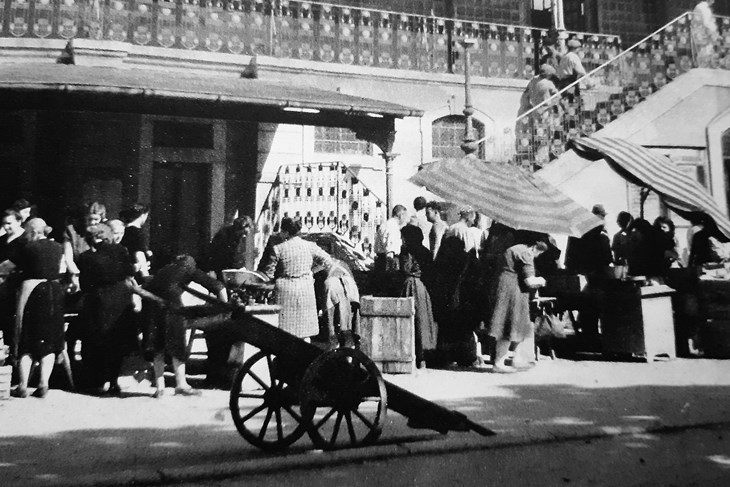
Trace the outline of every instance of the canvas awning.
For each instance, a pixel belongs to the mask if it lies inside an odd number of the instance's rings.
[[[699,211],[709,214],[715,221],[719,229],[725,236],[730,237],[730,221],[706,189],[689,175],[683,172],[667,157],[632,142],[620,139],[597,137],[585,137],[570,141],[569,145],[581,156],[589,160],[605,159],[614,170],[628,181],[647,188],[659,194],[667,206],[681,215]]]
[[[422,111],[392,103],[315,88],[263,80],[148,69],[52,64],[9,64],[0,64],[0,106],[5,108],[102,109],[106,111],[118,111],[152,113],[166,113],[286,123],[334,126],[351,126],[353,122],[379,128],[387,120],[412,116],[421,117]]]
[[[468,205],[495,220],[514,229],[566,235],[580,236],[603,222],[596,216],[549,183],[513,165],[489,163],[472,156],[468,156],[461,159],[448,159],[427,164],[409,179],[412,183],[422,186],[445,200],[462,205]]]

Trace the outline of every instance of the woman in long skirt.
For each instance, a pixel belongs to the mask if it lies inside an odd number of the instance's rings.
[[[416,363],[418,368],[425,368],[425,352],[436,349],[438,330],[434,320],[430,295],[424,282],[424,278],[427,282],[432,265],[430,250],[422,245],[423,235],[420,227],[408,224],[401,229],[401,235],[403,243],[399,257],[400,261],[400,269],[404,276],[404,281],[401,296],[414,298],[415,314],[414,320],[415,328],[415,345]]]
[[[64,251],[62,244],[46,239],[46,222],[39,218],[34,218],[27,223],[28,242],[11,260],[22,274],[22,282],[18,295],[16,314],[16,357],[19,357],[19,385],[12,395],[23,398],[28,396],[27,386],[31,367],[34,360],[40,361],[40,377],[38,387],[32,395],[42,398],[46,396],[48,389],[48,384],[57,353],[63,352],[64,342],[64,289],[59,281],[61,274],[65,272]]]
[[[132,277],[134,270],[127,251],[122,245],[111,243],[113,236],[111,228],[104,224],[87,228],[87,239],[90,249],[79,256],[78,263],[81,289],[85,296],[81,313],[81,320],[85,330],[82,354],[85,368],[88,373],[89,386],[95,389],[100,389],[108,382],[107,393],[118,396],[121,392],[118,379],[124,355],[136,348],[136,330],[131,287],[127,283],[127,279]]]
[[[518,345],[528,337],[531,331],[531,325],[529,307],[529,294],[531,290],[544,286],[545,282],[543,278],[534,276],[534,258],[547,250],[547,243],[539,241],[530,246],[519,244],[511,247],[502,255],[498,267],[498,276],[492,290],[490,301],[493,305],[489,322],[489,335],[497,340],[497,351],[501,350],[500,343],[508,342],[508,352],[496,358],[494,362],[493,372],[500,373],[516,372],[513,361],[515,351]]]

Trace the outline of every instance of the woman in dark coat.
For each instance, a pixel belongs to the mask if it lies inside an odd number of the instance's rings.
[[[401,229],[402,246],[399,257],[400,263],[400,270],[404,276],[404,281],[401,296],[414,298],[415,312],[415,345],[416,363],[419,368],[423,368],[425,364],[424,352],[435,349],[437,344],[438,329],[433,316],[431,298],[424,281],[428,282],[432,268],[431,252],[422,244],[423,236],[421,229],[414,225],[408,224]]]
[[[498,341],[509,342],[509,346],[507,354],[495,358],[493,371],[498,373],[513,372],[517,370],[513,365],[514,353],[518,345],[530,335],[531,325],[529,305],[529,294],[531,290],[544,286],[545,280],[540,277],[535,277],[534,264],[534,259],[547,249],[547,243],[539,241],[531,245],[518,244],[511,247],[503,254],[498,265],[498,276],[492,288],[490,301],[493,305],[489,322],[489,335]],[[501,349],[497,344],[497,351]]]
[[[13,393],[15,397],[28,397],[27,388],[30,370],[34,360],[40,361],[40,376],[38,387],[32,395],[42,398],[48,393],[48,383],[57,354],[64,350],[64,289],[59,281],[61,274],[65,272],[64,249],[62,245],[46,238],[47,223],[39,218],[35,218],[28,221],[26,230],[29,241],[10,260],[22,274],[22,282],[18,295],[16,314],[16,351],[15,356],[19,358],[19,385]]]
[[[83,362],[90,381],[89,386],[95,388],[102,387],[105,382],[109,382],[108,393],[114,395],[121,394],[118,379],[124,355],[136,349],[136,330],[134,318],[134,307],[131,288],[126,281],[135,273],[127,251],[122,245],[112,243],[113,236],[111,228],[104,224],[87,228],[87,239],[90,249],[79,256],[78,261],[81,291],[85,294],[80,320],[85,330],[82,351]]]

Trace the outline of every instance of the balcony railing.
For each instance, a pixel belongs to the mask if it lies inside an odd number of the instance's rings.
[[[122,41],[144,46],[250,55],[259,54],[285,58],[353,65],[443,73],[461,72],[463,67],[456,44],[465,36],[480,39],[472,57],[474,74],[489,77],[527,79],[533,76],[537,44],[546,31],[529,27],[463,21],[433,16],[408,14],[382,10],[362,9],[318,2],[255,0],[0,0],[0,37],[73,39],[78,37]],[[619,39],[614,36],[571,33],[584,41],[585,65],[598,66],[619,52]]]

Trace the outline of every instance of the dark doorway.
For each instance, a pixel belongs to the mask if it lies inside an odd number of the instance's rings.
[[[210,237],[210,166],[206,164],[155,162],[153,170],[153,184],[150,221],[150,240],[151,248],[155,254],[154,267],[158,268],[170,262],[171,258],[179,254],[190,254],[198,260]]]

